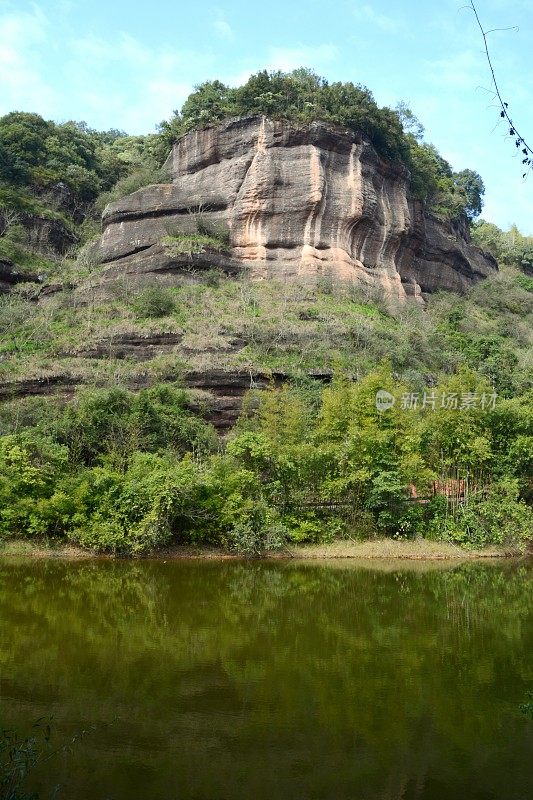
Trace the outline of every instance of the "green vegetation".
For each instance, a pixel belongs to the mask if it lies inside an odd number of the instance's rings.
[[[126,381],[135,377],[139,363],[114,357],[114,342],[125,336],[147,337],[171,333],[184,335],[180,347],[142,365],[154,378],[156,365],[160,377],[181,372],[185,361],[193,370],[209,366],[230,369],[283,370],[296,377],[312,369],[340,370],[358,377],[367,374],[381,359],[389,358],[394,372],[417,388],[465,365],[485,376],[505,397],[523,393],[533,384],[532,346],[533,287],[530,278],[513,268],[504,268],[500,273],[472,288],[464,297],[444,293],[431,297],[425,310],[413,303],[394,305],[372,291],[336,284],[325,278],[316,288],[296,282],[250,281],[244,276],[234,280],[212,271],[177,275],[174,286],[132,286],[125,277],[112,286],[104,297],[89,289],[81,296],[67,287],[37,305],[25,288],[0,299],[1,380],[50,377],[67,372],[88,382],[105,382],[107,374],[121,375]],[[96,348],[108,351],[106,358],[90,359],[85,355]],[[86,267],[83,273],[88,285],[93,275],[98,278],[98,267]]]
[[[159,134],[131,137],[118,130],[97,133],[84,123],[70,122],[58,125],[35,114],[20,112],[12,112],[0,118],[0,258],[12,260],[20,271],[41,273],[52,278],[63,271],[65,257],[75,258],[77,250],[100,233],[99,216],[107,203],[148,184],[169,180],[161,166],[166,154],[161,148],[166,146]]]
[[[533,276],[533,236],[523,236],[516,226],[512,225],[508,231],[502,231],[497,225],[480,220],[472,227],[472,238],[477,245],[492,253],[499,263],[516,267]],[[531,278],[523,277],[520,283],[526,287],[531,287]]]
[[[212,234],[205,233],[191,234],[180,234],[178,233],[164,237],[161,243],[169,252],[176,254],[184,254],[191,255],[205,252],[210,250],[217,252],[230,252],[229,242],[221,235],[215,232]]]
[[[187,274],[172,288],[155,285],[133,291],[125,282],[114,285],[110,296],[77,298],[67,287],[39,305],[19,292],[0,299],[3,381],[61,375],[101,388],[85,388],[69,402],[49,397],[14,400],[0,405],[0,536],[73,542],[98,551],[141,554],[173,543],[218,545],[255,555],[293,542],[327,542],[336,537],[426,537],[477,547],[490,543],[522,548],[532,533],[533,371],[531,362],[533,299],[532,280],[512,266],[473,288],[463,297],[443,294],[431,297],[425,310],[414,304],[396,305],[358,287],[338,285],[326,278],[316,286]],[[173,380],[189,367],[287,373],[286,387],[248,396],[240,423],[225,444],[202,419],[207,408],[187,391],[166,382],[136,394],[115,386]],[[117,356],[113,349],[122,336],[149,337],[179,332],[182,344],[144,362]],[[490,396],[494,389],[499,396],[494,408],[443,409],[438,405],[443,394]],[[453,504],[432,493],[433,481],[468,480],[468,502]],[[398,400],[392,410],[378,413],[374,404],[377,389],[391,390]],[[307,375],[314,368],[335,374],[328,388]],[[419,394],[418,409],[401,409],[401,395]],[[421,407],[424,392],[437,395],[437,408]],[[412,487],[429,503],[413,502]]]
[[[0,298],[0,535],[71,541],[101,552],[144,553],[173,542],[220,545],[254,555],[295,542],[323,542],[338,537],[429,537],[478,547],[488,543],[522,546],[531,533],[533,342],[533,240],[513,228],[505,233],[487,222],[473,222],[482,209],[483,182],[471,169],[456,173],[423,137],[425,131],[408,106],[380,110],[367,88],[349,83],[330,83],[303,68],[289,73],[258,72],[241,87],[229,88],[217,81],[200,85],[174,117],[152,136],[130,137],[119,131],[97,132],[80,123],[55,124],[33,114],[15,112],[0,119],[0,258],[11,260],[19,271],[37,273],[50,291],[36,304],[36,284],[22,283]],[[298,121],[322,120],[363,132],[383,156],[410,169],[412,193],[439,216],[467,215],[475,242],[492,251],[504,269],[463,296],[435,295],[424,310],[414,303],[397,305],[362,287],[337,285],[326,273],[316,286],[226,277],[216,271],[190,269],[166,282],[129,284],[127,275],[102,288],[91,242],[99,232],[98,218],[105,204],[149,183],[167,180],[162,166],[172,140],[189,130],[242,114],[261,114]],[[272,376],[272,391],[249,394],[236,430],[222,442],[207,422],[209,401],[182,388],[184,372],[211,368]],[[194,235],[170,231],[160,244],[171,253],[188,256],[229,250],[228,232],[210,227],[198,210]],[[499,395],[495,408],[401,408],[401,395]],[[65,386],[65,396],[15,399],[21,381]],[[433,485],[466,481],[469,496],[452,503]],[[390,412],[376,412],[375,391],[393,389],[399,401]],[[334,376],[329,387],[312,376],[312,371]]]
[[[169,290],[156,285],[147,288],[137,294],[133,302],[133,308],[138,317],[155,319],[170,316],[176,309],[176,302],[174,293]]]
[[[4,259],[10,261],[16,265],[16,269],[22,273],[42,273],[47,274],[55,272],[55,266],[54,262],[56,258],[54,254],[50,253],[45,254],[36,248],[30,247],[26,230],[22,225],[18,224],[10,228],[0,239],[0,259]]]
[[[479,547],[491,543],[521,547],[533,532],[533,514],[525,499],[530,499],[533,433],[532,390],[520,398],[502,399],[490,409],[480,398],[492,396],[492,388],[485,379],[466,367],[431,390],[438,396],[479,396],[478,407],[405,409],[398,403],[386,412],[377,411],[374,399],[379,388],[406,397],[409,386],[398,383],[389,366],[381,366],[356,383],[340,377],[324,390],[290,387],[249,395],[239,426],[222,452],[211,429],[187,409],[187,393],[170,386],[158,386],[135,395],[120,389],[83,392],[72,405],[26,405],[25,416],[17,405],[3,421],[13,431],[0,439],[0,529],[2,536],[59,537],[96,550],[139,554],[173,543],[220,545],[253,554],[280,547],[286,542],[325,542],[339,536],[353,537],[384,535],[406,538],[423,536]],[[419,496],[431,498],[431,483],[448,479],[451,473],[471,480],[470,500],[453,508],[439,495],[424,504],[409,499],[413,485]]]
[[[169,181],[163,165],[173,140],[187,131],[216,123],[229,117],[260,114],[302,122],[321,120],[364,133],[382,156],[406,167],[410,173],[412,194],[423,201],[432,212],[443,217],[456,217],[464,213],[471,221],[480,214],[484,189],[481,177],[471,170],[454,171],[432,145],[423,141],[423,128],[406,104],[399,104],[396,109],[379,108],[368,88],[350,82],[330,84],[310,70],[301,68],[290,73],[262,71],[251,77],[242,87],[230,88],[216,80],[202,84],[190,96],[171,120],[161,123],[158,133],[145,136],[128,136],[118,129],[101,132],[90,129],[86,123],[70,121],[59,125],[32,113],[12,112],[0,118],[0,256],[14,261],[19,268],[51,275],[58,272],[58,255],[71,255],[99,232],[98,219],[106,204],[149,184]],[[199,233],[219,239],[218,233],[199,229]],[[52,231],[43,224],[54,223]]]
[[[484,184],[477,172],[468,169],[455,173],[446,160],[441,157],[433,145],[423,142],[424,128],[405,104],[400,103],[395,110],[377,105],[370,90],[360,84],[336,82],[332,84],[309,69],[301,68],[288,73],[262,71],[250,77],[244,85],[232,89],[218,80],[206,82],[198,86],[171,120],[161,124],[161,134],[168,147],[184,132],[211,125],[232,117],[262,115],[277,119],[287,119],[298,122],[325,121],[365,134],[382,156],[407,167],[411,175],[411,192],[426,203],[433,212],[443,217],[454,217],[464,213],[472,220],[481,213]]]
[[[96,132],[83,123],[69,122],[58,125],[35,114],[13,111],[0,119],[0,180],[5,187],[16,187],[20,190],[16,196],[13,190],[10,202],[22,212],[30,210],[29,206],[39,198],[46,204],[53,204],[53,199],[41,193],[57,190],[57,184],[63,184],[58,188],[68,190],[69,210],[76,214],[83,210],[83,204],[93,202],[101,192],[110,191],[119,180],[136,170],[147,169],[156,162],[158,154],[156,136],[130,137],[120,131]],[[4,187],[1,200],[6,200]],[[126,192],[133,191],[128,185]]]

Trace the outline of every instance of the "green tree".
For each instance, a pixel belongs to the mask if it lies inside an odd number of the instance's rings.
[[[466,199],[464,210],[468,218],[472,220],[480,215],[483,207],[483,196],[485,192],[485,187],[481,176],[476,172],[470,169],[465,169],[460,172],[454,173],[453,178],[455,185],[464,192]]]

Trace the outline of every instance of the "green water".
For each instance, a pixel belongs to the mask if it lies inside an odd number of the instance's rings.
[[[517,708],[533,685],[533,567],[521,564],[371,568],[345,563],[312,565],[289,562],[41,562],[0,559],[0,711],[4,725],[27,726],[41,716],[53,715],[52,739],[58,746],[83,729],[92,728],[83,740],[41,767],[30,784],[46,799],[58,785],[57,798],[127,800],[285,800],[332,799],[530,800],[533,796],[533,724]]]

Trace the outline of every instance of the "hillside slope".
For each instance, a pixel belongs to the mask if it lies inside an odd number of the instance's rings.
[[[177,210],[174,193],[182,190],[160,171],[166,135],[136,139],[113,132],[99,134],[73,124],[58,127],[33,115],[16,114],[0,119],[0,537],[51,537],[100,551],[144,553],[172,543],[213,544],[256,555],[290,542],[326,542],[338,537],[428,537],[479,547],[489,543],[521,548],[532,538],[533,422],[533,290],[531,240],[484,223],[471,226],[473,237],[499,260],[501,270],[467,243],[466,222],[451,222],[468,205],[458,177],[432,149],[409,139],[391,110],[377,110],[363,91],[347,89],[383,160],[395,152],[399,163],[389,169],[401,184],[406,173],[401,160],[419,159],[401,208],[423,205],[425,218],[450,233],[447,245],[439,248],[448,278],[439,284],[439,269],[430,268],[431,287],[421,279],[425,256],[414,254],[411,277],[398,254],[410,252],[409,230],[397,228],[376,171],[358,184],[360,196],[378,198],[352,216],[354,250],[347,246],[343,270],[336,271],[331,229],[341,221],[342,192],[305,191],[312,151],[306,138],[299,161],[306,165],[289,203],[290,174],[273,158],[252,158],[250,204],[233,202],[216,211],[191,198],[196,180],[227,194],[226,180],[194,167],[191,180],[175,173],[187,191]],[[285,256],[310,254],[312,269],[284,271],[248,268],[242,253],[277,240]],[[106,258],[104,250],[139,237],[127,230],[135,201],[148,240]],[[270,134],[309,136],[312,124],[293,111],[298,124],[273,121]],[[192,109],[201,110],[207,90],[201,89],[177,121],[180,135],[193,127]],[[325,149],[319,154],[320,170],[335,183],[335,156]],[[343,86],[320,88],[331,108],[342,107]],[[276,185],[286,212],[267,218]],[[229,166],[215,147],[208,161],[215,171]],[[101,242],[98,215],[109,201],[104,238]],[[246,110],[256,95],[243,93],[235,105]],[[464,267],[466,250],[486,265]],[[346,280],[345,266],[368,280]],[[372,252],[380,254],[375,265],[357,256]],[[424,306],[418,300],[420,287],[427,289]],[[207,127],[198,140],[213,141]],[[155,199],[150,218],[145,199]],[[459,287],[464,294],[434,290]],[[433,199],[419,199],[424,186]],[[349,147],[361,141],[353,130]],[[384,292],[387,283],[404,291]],[[480,208],[479,193],[469,207]],[[160,205],[165,192],[171,206]]]

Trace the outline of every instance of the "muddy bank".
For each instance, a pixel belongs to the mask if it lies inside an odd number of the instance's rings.
[[[528,557],[526,553],[515,548],[490,546],[482,549],[466,549],[450,543],[429,541],[424,539],[402,542],[389,539],[379,539],[361,542],[341,540],[327,544],[307,545],[291,545],[278,552],[268,554],[268,558],[281,559],[316,560],[345,559],[368,560],[451,561],[467,561],[479,559],[494,559]],[[69,560],[104,559],[125,558],[108,554],[100,554],[71,545],[62,545],[57,543],[35,542],[14,539],[0,543],[0,557],[28,557],[37,559],[54,558]],[[164,560],[195,559],[216,560],[243,559],[242,555],[219,548],[198,547],[178,545],[138,558]]]

